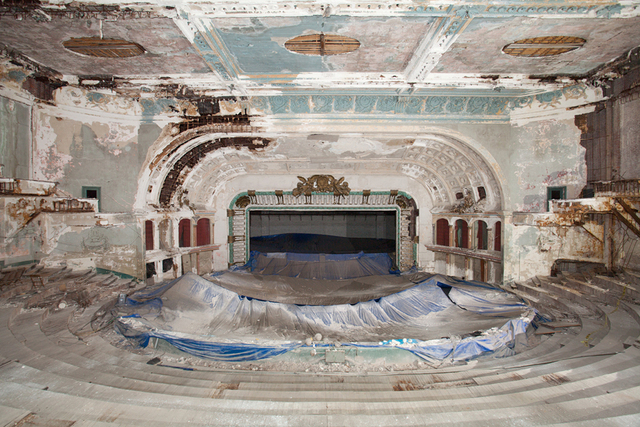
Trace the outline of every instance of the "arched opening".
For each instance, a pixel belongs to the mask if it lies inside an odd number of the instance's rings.
[[[487,225],[485,221],[480,220],[475,223],[476,234],[475,232],[476,238],[476,246],[478,250],[488,250],[488,230]]]
[[[145,223],[145,248],[147,251],[155,249],[154,248],[153,223],[154,222],[150,220],[146,220]]]
[[[208,218],[200,218],[197,223],[196,238],[196,242],[197,246],[205,246],[211,244],[211,240],[210,221]]]
[[[179,228],[178,232],[179,236],[179,247],[191,247],[191,220],[186,218],[179,221]]]
[[[495,224],[494,249],[496,251],[501,251],[501,222],[499,221]]]
[[[436,244],[442,246],[449,246],[449,224],[447,219],[441,218],[436,223]]]
[[[455,239],[456,247],[463,248],[469,248],[468,235],[468,223],[464,220],[460,219],[455,222]]]

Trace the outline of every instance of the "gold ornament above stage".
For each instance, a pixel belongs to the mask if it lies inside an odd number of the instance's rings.
[[[310,196],[313,192],[326,193],[332,193],[337,197],[350,195],[349,194],[351,190],[348,185],[348,182],[344,182],[344,177],[337,179],[330,175],[314,175],[306,179],[305,177],[297,176],[300,181],[292,191],[292,193],[296,198],[301,195]]]

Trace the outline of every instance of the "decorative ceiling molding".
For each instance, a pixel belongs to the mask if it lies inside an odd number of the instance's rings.
[[[205,3],[196,1],[184,2],[174,6],[167,6],[166,2],[158,0],[143,1],[131,1],[125,6],[115,5],[109,0],[99,0],[89,3],[74,2],[65,4],[41,2],[5,2],[0,5],[0,16],[9,16],[19,19],[29,18],[41,22],[61,17],[69,19],[136,19],[158,17],[190,16],[196,18],[232,17],[297,16],[326,15],[375,16],[426,16],[433,17],[456,16],[479,17],[498,17],[517,16],[540,17],[576,16],[608,18],[635,15],[639,13],[632,3],[587,1],[568,1],[564,0],[519,2],[515,1],[507,1],[496,4],[471,4],[463,0],[452,1],[447,4],[434,4],[426,6],[420,1],[405,1],[401,3],[390,3],[386,1],[372,1],[328,6],[324,3],[312,1],[289,2],[283,1],[261,1],[251,2],[223,1],[212,3]]]
[[[224,80],[228,82],[239,78],[240,70],[220,38],[216,30],[211,25],[201,20],[195,20],[194,24],[196,28],[194,32],[193,43],[195,45],[204,61]]]
[[[346,86],[370,89],[371,82],[376,81],[398,89],[408,83],[426,83],[431,72],[473,19],[480,18],[532,17],[537,18],[582,18],[586,19],[639,16],[640,9],[619,4],[604,4],[597,2],[532,1],[524,4],[520,2],[507,2],[499,4],[471,4],[460,2],[444,5],[433,5],[425,6],[417,2],[391,4],[379,2],[331,6],[331,15],[357,17],[364,18],[368,16],[436,18],[436,22],[422,40],[403,71],[385,76],[379,72],[374,79],[361,73],[344,73],[332,80],[330,72],[313,73],[297,72],[262,74],[243,71],[237,59],[229,50],[211,19],[223,17],[238,19],[251,19],[265,17],[298,17],[321,16],[326,13],[326,6],[315,2],[283,3],[263,3],[259,2],[208,4],[193,5],[189,3],[179,6],[177,12],[180,17],[176,22],[198,50],[202,58],[217,75],[227,84],[234,95],[245,96],[254,88],[264,87],[301,88],[313,86],[316,79],[323,88]],[[181,25],[178,21],[188,22]],[[453,82],[450,87],[458,86]]]
[[[603,4],[597,1],[571,2],[563,0],[518,2],[514,1],[506,1],[491,5],[481,4],[470,4],[466,1],[460,0],[442,4],[434,4],[425,6],[423,2],[416,1],[399,3],[384,1],[376,1],[330,5],[329,15],[374,16],[465,16],[499,17],[514,16],[547,17],[595,15],[606,18],[634,13],[638,13],[633,6],[616,2]],[[264,1],[247,3],[223,3],[209,4],[197,3],[197,7],[191,7],[191,3],[184,3],[179,9],[199,17],[242,17],[265,16],[305,16],[326,14],[327,6],[319,2],[272,2]]]
[[[438,63],[443,54],[448,50],[458,37],[470,23],[473,18],[465,14],[464,16],[456,16],[441,18],[438,23],[437,29],[435,34],[430,34],[422,40],[423,42],[415,53],[410,63],[405,72],[407,80],[410,82],[423,81]]]
[[[252,97],[247,101],[252,113],[274,115],[309,114],[342,115],[346,113],[369,115],[396,115],[441,118],[454,121],[508,121],[510,114],[514,109],[526,107],[536,103],[545,108],[558,106],[563,100],[574,99],[587,99],[586,93],[588,89],[585,85],[579,84],[566,87],[559,90],[528,96],[513,97],[499,96],[416,96],[320,95],[287,95],[260,97]]]
[[[479,119],[483,118],[499,120],[508,120],[508,114],[514,105],[509,98],[502,97],[410,96],[372,96],[338,95],[288,96],[253,97],[249,100],[252,109],[263,113],[276,115],[283,114],[342,114],[346,113],[367,114],[382,114],[431,116],[466,117]]]

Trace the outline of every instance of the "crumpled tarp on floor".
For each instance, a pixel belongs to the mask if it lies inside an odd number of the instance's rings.
[[[199,357],[222,361],[244,361],[264,359],[304,346],[304,339],[319,334],[334,342],[365,347],[383,347],[394,346],[408,350],[427,360],[468,360],[487,353],[506,355],[518,339],[523,337],[536,312],[517,297],[500,289],[484,284],[459,280],[445,276],[422,273],[422,275],[380,276],[375,279],[382,282],[399,277],[405,279],[398,292],[368,301],[328,305],[306,305],[272,302],[243,296],[197,275],[187,274],[154,290],[135,294],[120,309],[124,315],[117,320],[117,327],[125,336],[136,339],[145,347],[152,336],[166,340],[181,350]],[[230,271],[211,278],[218,280],[226,274],[238,274]],[[244,286],[258,285],[257,281],[247,280]],[[294,281],[305,279],[287,278]]]

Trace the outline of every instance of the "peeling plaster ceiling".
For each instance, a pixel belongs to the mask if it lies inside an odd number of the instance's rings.
[[[350,72],[401,73],[406,69],[408,62],[423,36],[434,22],[435,18],[400,18],[332,16],[328,18],[309,16],[305,16],[297,19],[272,17],[253,19],[212,19],[211,23],[231,53],[243,73],[256,76],[274,74],[299,74],[305,72]],[[300,35],[322,33],[352,37],[359,41],[361,45],[357,51],[346,54],[324,57],[311,57],[291,52],[283,48],[286,41]]]
[[[100,37],[100,19],[80,19],[54,18],[50,21],[38,22],[28,19],[20,21],[3,16],[0,28],[0,42],[16,50],[37,62],[66,75],[154,75],[159,76],[176,74],[211,73],[211,69],[171,19],[167,18],[145,18],[117,21],[103,21],[102,32],[105,38],[118,38],[141,44],[147,53],[137,57],[125,58],[96,58],[77,54],[64,48],[62,43],[70,38],[93,37]]]
[[[564,1],[498,2],[471,2],[459,0],[435,3],[407,0],[395,3],[381,1],[328,3],[316,1],[285,2],[245,0],[209,2],[175,2],[159,1],[122,3],[106,0],[89,3],[77,2],[67,4],[49,1],[1,6],[0,44],[60,73],[73,85],[73,76],[94,75],[118,76],[120,84],[142,91],[169,85],[179,86],[184,93],[240,97],[286,95],[312,95],[321,93],[386,96],[392,95],[425,96],[449,90],[448,95],[491,96],[526,96],[557,90],[575,83],[571,78],[581,78],[640,44],[640,8],[636,2]],[[61,43],[73,37],[95,37],[100,35],[139,43],[148,51],[139,57],[114,59],[85,57],[66,50]],[[555,35],[584,37],[587,41],[584,47],[568,53],[548,58],[515,58],[501,52],[504,46],[519,39]],[[322,32],[352,37],[360,41],[361,47],[353,52],[328,57],[312,57],[288,51],[283,44],[294,36]]]
[[[640,18],[599,20],[585,19],[537,19],[518,17],[517,18],[473,20],[443,56],[432,72],[437,73],[459,72],[464,73],[502,74],[507,70],[512,74],[557,75],[570,75],[583,76],[603,64],[613,60],[623,53],[640,45]],[[584,47],[560,55],[543,58],[519,58],[500,53],[504,46],[517,40],[543,36],[557,36],[564,35],[583,38],[587,40]]]

